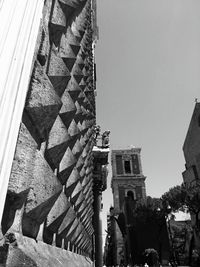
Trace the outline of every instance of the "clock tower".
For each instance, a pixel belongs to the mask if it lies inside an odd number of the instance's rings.
[[[137,200],[146,198],[145,179],[147,178],[142,174],[141,158],[140,154],[141,152],[141,148],[133,148],[129,149],[112,150],[111,158],[112,166],[112,181],[111,185],[113,194],[114,202],[114,207],[115,213],[119,213],[122,209],[125,197],[130,196],[133,200]]]

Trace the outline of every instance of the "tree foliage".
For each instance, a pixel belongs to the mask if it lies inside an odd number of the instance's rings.
[[[153,198],[149,196],[147,196],[147,198],[145,200],[143,199],[137,202],[136,205],[136,211],[143,210],[149,210],[153,211],[158,209],[161,205],[161,199],[159,198]]]
[[[198,218],[200,211],[200,186],[197,182],[196,184],[188,186],[184,184],[176,186],[172,188],[161,197],[163,207],[171,206],[172,211],[176,212],[177,211],[185,211],[190,212],[196,216],[196,223],[198,223]]]
[[[149,196],[147,196],[147,197],[144,201],[144,199],[137,202],[134,210],[133,217],[138,220],[145,221],[152,220],[156,220],[158,215],[158,209],[160,208],[161,204],[161,199],[159,198],[153,198]]]
[[[186,201],[186,189],[184,185],[178,185],[174,187],[169,189],[169,191],[163,194],[161,198],[163,209],[167,209],[170,205],[171,210],[175,212],[180,210],[184,210],[185,209]]]

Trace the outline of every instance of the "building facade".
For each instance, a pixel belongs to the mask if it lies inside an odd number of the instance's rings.
[[[169,260],[169,239],[168,235],[165,215],[154,206],[151,204],[156,200],[146,196],[145,177],[142,171],[141,156],[141,148],[133,148],[129,149],[112,150],[111,161],[112,159],[112,182],[113,200],[114,206],[110,209],[110,213],[108,216],[108,231],[105,246],[104,262],[108,266],[125,266],[144,265],[147,260],[144,255],[144,254],[147,249],[154,250],[157,254],[157,263],[168,264]]]
[[[131,148],[133,149],[116,150],[112,150],[111,160],[112,166],[112,180],[111,184],[113,196],[114,209],[116,213],[120,212],[122,209],[124,200],[128,193],[132,194],[134,200],[143,199],[146,197],[145,181],[146,177],[143,175],[141,161],[141,148]]]
[[[185,170],[183,173],[183,179],[186,184],[191,184],[196,182],[200,177],[200,151],[199,147],[200,141],[200,103],[196,103],[194,109],[188,129],[185,140],[183,146],[183,150],[185,161]]]
[[[95,55],[94,51],[98,30],[96,23],[96,0],[20,0],[15,2],[8,0],[0,3],[1,66],[4,66],[1,77],[0,104],[1,117],[0,122],[1,139],[0,160],[1,164],[0,177],[0,188],[1,208],[0,212],[1,232],[0,263],[6,266],[66,266],[68,262],[72,266],[93,266],[94,252],[94,233],[93,220],[94,208],[93,177],[94,160],[93,148],[95,141],[96,110],[95,105],[96,88]]]
[[[111,158],[112,170],[112,179],[111,184],[113,196],[114,209],[112,210],[111,219],[111,224],[114,229],[111,229],[112,233],[112,237],[115,243],[114,247],[112,247],[115,260],[114,261],[115,265],[122,263],[128,264],[127,263],[130,251],[129,245],[127,237],[123,232],[123,228],[125,227],[125,231],[129,229],[127,228],[128,222],[128,216],[126,210],[126,199],[130,198],[133,205],[137,200],[146,199],[146,194],[145,181],[146,177],[144,176],[142,171],[141,156],[141,148],[132,148],[130,149],[112,150]]]
[[[108,171],[107,167],[108,163],[108,157],[109,149],[108,147],[98,146],[94,146],[93,151],[93,157],[94,157],[93,161],[94,165],[93,174],[93,190],[94,200],[93,205],[94,209],[93,224],[94,230],[95,228],[94,235],[94,240],[95,246],[94,257],[95,267],[102,267],[103,265],[103,261],[102,240],[102,223],[100,213],[102,209],[102,191],[104,191],[107,187],[107,179]]]
[[[190,123],[188,129],[183,146],[183,150],[185,161],[185,169],[182,174],[184,183],[188,188],[191,186],[197,189],[200,185],[199,181],[200,175],[200,119],[200,103],[196,101],[194,108]],[[191,222],[193,229],[189,239],[186,241],[188,242],[189,260],[190,264],[192,260],[192,251],[196,249],[199,250],[200,246],[199,230],[197,226],[199,223],[200,218],[199,214],[191,213]]]

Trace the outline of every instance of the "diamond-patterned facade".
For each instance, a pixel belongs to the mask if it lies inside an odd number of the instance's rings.
[[[11,205],[4,213],[3,220],[6,226],[3,227],[3,235],[13,227],[27,236],[38,240],[41,225],[45,226],[42,235],[43,241],[51,245],[64,246],[64,248],[73,247],[74,251],[81,251],[82,255],[92,256],[92,241],[93,228],[92,223],[93,209],[92,205],[93,201],[92,175],[93,163],[92,150],[94,143],[95,110],[94,83],[93,33],[91,11],[91,0],[47,0],[44,5],[43,12],[43,18],[41,22],[30,81],[20,129],[8,188],[7,201],[18,201],[19,205]],[[21,230],[14,224],[19,209],[21,213],[19,218]]]

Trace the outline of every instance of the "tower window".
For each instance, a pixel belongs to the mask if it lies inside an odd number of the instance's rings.
[[[133,174],[140,174],[139,162],[138,157],[137,155],[132,155],[132,162]]]
[[[116,155],[116,167],[117,173],[118,175],[123,174],[123,170],[122,157],[121,155]]]
[[[128,191],[127,193],[127,197],[132,200],[134,200],[134,193],[132,191]]]
[[[124,163],[125,174],[126,173],[131,173],[131,170],[130,161],[125,160]]]

